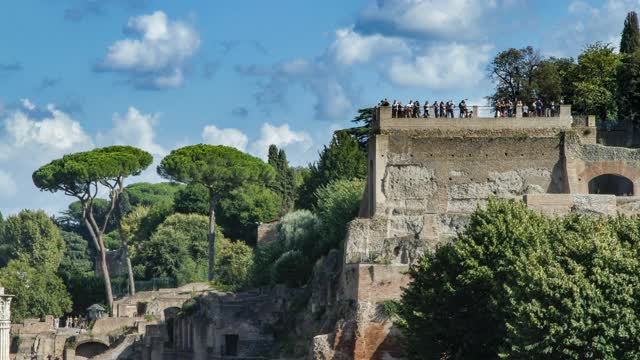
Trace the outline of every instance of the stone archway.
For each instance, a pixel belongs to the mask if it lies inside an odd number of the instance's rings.
[[[602,174],[591,179],[588,184],[590,194],[597,194],[621,196],[630,196],[634,195],[634,184],[632,180],[624,176],[616,174]]]
[[[77,345],[75,349],[75,359],[79,360],[90,359],[94,357],[104,353],[109,350],[109,346],[101,341],[93,340],[88,340]]]
[[[588,163],[577,164],[578,170],[570,182],[571,193],[586,194],[607,194],[614,195],[619,194],[623,195],[636,194],[640,192],[640,168],[624,162],[592,162]],[[617,191],[616,186],[622,186],[622,191]],[[629,182],[631,182],[631,188],[629,189]]]

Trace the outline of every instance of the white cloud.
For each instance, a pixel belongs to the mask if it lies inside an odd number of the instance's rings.
[[[252,143],[251,149],[251,153],[261,158],[266,160],[268,152],[268,147],[273,144],[280,148],[284,148],[285,150],[293,145],[299,145],[305,150],[312,146],[312,142],[310,136],[304,132],[297,132],[292,130],[288,124],[284,124],[280,126],[275,126],[269,123],[264,123],[261,129],[260,136],[256,141]]]
[[[24,98],[26,99],[21,99],[21,103],[24,108],[31,111],[35,109],[35,105],[28,99]]]
[[[0,121],[0,170],[0,197],[4,198],[0,205],[0,211],[7,215],[26,208],[44,209],[52,213],[65,207],[71,201],[61,194],[40,193],[32,183],[31,174],[39,167],[68,153],[87,150],[94,147],[93,140],[84,130],[79,122],[74,119],[68,114],[58,109],[53,105],[48,105],[43,110],[25,98],[19,108],[8,110]],[[29,105],[25,112],[25,102]]]
[[[34,119],[19,109],[11,113],[4,119],[5,138],[0,141],[0,145],[5,151],[0,155],[0,159],[26,152],[34,152],[39,154],[38,158],[59,154],[75,149],[91,147],[93,144],[90,137],[85,133],[80,124],[65,113],[59,110],[53,105],[49,104],[46,108],[48,115],[41,119]],[[34,104],[32,110],[36,109]]]
[[[374,57],[381,55],[397,53],[411,53],[406,43],[401,38],[387,37],[378,34],[370,35],[362,35],[354,31],[352,27],[336,30],[336,38],[334,42],[331,46],[330,50],[336,62],[343,65],[350,65],[369,62]]]
[[[392,61],[387,74],[388,78],[395,84],[402,86],[413,86],[437,89],[458,88],[468,88],[478,84],[484,77],[484,67],[488,60],[492,47],[487,45],[473,46],[454,43],[454,44],[435,45],[424,50],[421,54],[416,56],[410,61],[397,57]]]
[[[295,164],[304,164],[310,160],[308,152],[312,147],[314,143],[313,139],[305,132],[292,130],[288,123],[277,126],[270,123],[265,123],[261,126],[259,137],[251,141],[251,144],[247,150],[247,145],[250,143],[249,138],[245,133],[238,129],[232,128],[219,128],[214,125],[209,125],[204,128],[202,134],[203,141],[209,144],[230,146],[266,160],[268,152],[268,147],[273,144],[280,148],[285,149],[290,159],[293,158]]]
[[[214,125],[208,125],[203,129],[202,136],[204,142],[214,145],[221,145],[233,147],[241,151],[245,151],[248,143],[248,137],[241,130],[233,128],[226,128],[222,129],[217,127]]]
[[[183,84],[183,69],[187,61],[195,54],[201,43],[198,33],[190,26],[180,21],[171,21],[163,11],[157,11],[152,14],[129,18],[127,27],[128,31],[140,35],[140,39],[129,39],[119,40],[109,47],[107,54],[98,69],[123,73],[129,76],[131,82],[137,87],[160,88],[176,87]]]
[[[128,179],[127,183],[142,181],[156,182],[161,180],[155,170],[155,166],[166,151],[156,143],[154,126],[158,118],[158,114],[145,114],[131,106],[125,114],[113,114],[113,127],[103,134],[96,134],[94,143],[93,137],[84,130],[80,122],[53,105],[47,105],[44,109],[27,100],[32,110],[25,111],[23,104],[6,112],[5,116],[0,119],[0,199],[0,210],[6,215],[28,208],[33,209],[43,209],[50,213],[56,213],[66,208],[73,199],[60,193],[42,193],[33,185],[31,175],[39,167],[66,154],[90,150],[97,145],[104,146],[116,144],[132,145],[146,150],[155,155],[154,164],[139,176]]]
[[[364,9],[360,16],[357,28],[366,32],[377,31],[386,34],[395,34],[413,36],[445,37],[468,38],[479,35],[475,31],[478,27],[481,20],[486,20],[487,14],[491,14],[493,10],[502,4],[508,5],[510,1],[504,1],[500,4],[495,0],[372,0],[369,6]]]
[[[113,127],[108,133],[104,134],[99,133],[97,136],[98,143],[108,145],[114,144],[135,146],[158,156],[163,156],[167,153],[164,148],[155,142],[155,131],[154,127],[158,120],[160,114],[143,114],[136,108],[131,106],[123,116],[116,112],[112,117]]]

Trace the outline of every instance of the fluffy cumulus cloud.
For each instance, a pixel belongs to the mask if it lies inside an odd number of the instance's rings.
[[[159,118],[159,114],[143,114],[136,107],[130,106],[125,114],[115,113],[112,118],[113,124],[113,128],[107,133],[99,133],[97,136],[98,143],[102,145],[109,145],[113,144],[134,146],[142,149],[156,156],[163,156],[167,153],[164,148],[155,142],[155,126]]]
[[[264,123],[261,128],[258,137],[250,142],[249,138],[245,133],[238,129],[232,128],[220,128],[214,125],[208,125],[203,129],[202,136],[203,141],[209,144],[230,146],[266,160],[268,152],[268,147],[272,144],[284,149],[292,162],[297,165],[305,164],[312,159],[310,151],[312,149],[314,142],[310,135],[302,131],[295,131],[287,124],[283,124],[278,126],[270,123]]]
[[[79,122],[63,111],[59,110],[55,105],[49,104],[42,108],[27,99],[23,99],[17,108],[8,109],[0,120],[0,197],[3,201],[0,208],[5,214],[16,212],[24,208],[42,208],[48,211],[53,212],[61,210],[69,201],[62,195],[41,194],[32,183],[31,175],[34,170],[50,161],[67,153],[86,150],[95,146],[91,137],[84,130]]]
[[[260,136],[256,141],[252,143],[251,149],[251,153],[266,160],[268,152],[268,147],[272,144],[284,149],[291,148],[295,145],[298,150],[302,149],[305,150],[309,148],[312,144],[310,136],[304,132],[300,132],[292,131],[288,124],[284,124],[280,126],[275,126],[269,123],[264,123],[261,129]]]
[[[18,105],[8,109],[0,119],[0,200],[0,211],[6,214],[14,213],[26,208],[41,208],[51,213],[56,213],[64,209],[70,201],[64,194],[40,193],[32,183],[31,176],[36,169],[45,164],[68,153],[86,151],[99,146],[106,146],[118,144],[136,146],[154,154],[154,164],[140,175],[127,181],[145,181],[154,182],[161,181],[155,170],[155,166],[166,152],[155,140],[155,127],[159,119],[159,114],[146,114],[131,106],[124,114],[115,113],[112,118],[112,127],[108,130],[93,136],[86,132],[80,123],[69,114],[52,104],[41,106],[27,99],[22,99]]]
[[[171,21],[163,11],[157,11],[151,14],[130,18],[127,25],[127,31],[140,37],[120,40],[110,46],[105,57],[97,67],[97,70],[117,72],[125,75],[132,84],[139,88],[159,89],[177,87],[184,83],[184,70],[187,63],[197,51],[201,42],[198,34],[192,26],[180,21]]]
[[[296,87],[302,88],[315,98],[315,118],[323,120],[343,120],[345,115],[356,111],[355,105],[359,103],[362,84],[357,83],[358,73],[370,71],[376,72],[381,80],[386,81],[393,86],[409,86],[435,90],[458,88],[470,89],[476,92],[493,48],[489,41],[488,27],[482,25],[494,18],[510,13],[521,0],[371,0],[354,19],[353,25],[337,29],[330,45],[315,58],[287,60],[270,66],[249,65],[236,67],[239,73],[260,79],[255,97],[257,104],[266,111],[274,107],[285,108],[289,102],[288,94]]]
[[[499,6],[506,2],[497,0],[376,0],[371,2],[362,12],[356,23],[356,30],[366,33],[374,33],[378,32],[403,36],[428,38],[470,38],[478,36],[477,29],[481,20],[486,21],[488,16]]]
[[[395,57],[388,68],[387,76],[393,83],[402,86],[428,87],[432,89],[461,88],[468,88],[477,85],[484,77],[484,68],[490,57],[491,45],[472,46],[455,43],[453,44],[437,45],[427,48],[420,54],[409,60]]]
[[[241,151],[245,151],[248,143],[248,137],[241,130],[234,128],[219,128],[214,125],[208,125],[203,129],[202,136],[204,142],[213,145],[221,145],[233,147]]]
[[[589,1],[575,0],[568,3],[567,9],[570,16],[562,19],[562,23],[552,29],[550,37],[553,41],[546,48],[548,53],[559,56],[575,56],[581,51],[585,44],[601,41],[618,47],[625,17],[629,11],[640,11],[640,0],[609,0],[603,1],[597,5]]]
[[[406,54],[410,53],[409,47],[402,39],[394,37],[386,37],[380,34],[366,35],[359,34],[351,28],[344,28],[336,31],[336,36],[335,40],[331,46],[330,50],[336,62],[343,65],[351,65],[361,63],[365,63],[375,59],[376,56],[381,56],[396,53]]]

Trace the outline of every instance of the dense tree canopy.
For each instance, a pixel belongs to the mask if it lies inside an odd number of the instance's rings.
[[[8,217],[4,226],[3,236],[0,240],[0,244],[8,246],[10,259],[19,259],[33,267],[45,269],[50,272],[55,272],[59,267],[65,252],[65,243],[60,231],[43,210],[37,211],[24,210],[16,215]]]
[[[54,273],[48,269],[44,268],[36,268],[32,266],[24,260],[17,259],[10,261],[8,265],[0,270],[0,283],[6,289],[7,293],[17,295],[12,302],[11,307],[11,318],[14,323],[22,321],[25,318],[41,318],[47,315],[52,315],[59,318],[72,310],[72,302],[63,281]]]
[[[240,187],[232,191],[220,201],[218,208],[220,209],[219,223],[222,225],[224,233],[229,237],[235,240],[241,239],[251,244],[255,244],[258,224],[277,220],[281,212],[281,204],[282,198],[271,190],[261,185],[255,184],[249,184]]]
[[[151,164],[153,158],[148,152],[129,146],[110,146],[89,151],[70,154],[55,160],[35,171],[32,176],[34,184],[43,191],[55,192],[60,191],[79,200],[82,206],[82,218],[91,238],[92,243],[101,259],[101,271],[103,276],[108,308],[112,310],[113,298],[110,277],[106,263],[106,249],[104,241],[104,237],[113,212],[119,202],[119,195],[123,192],[125,178],[138,175]],[[98,222],[94,215],[94,202],[99,192],[100,187],[105,187],[110,194],[110,206],[102,222]]]
[[[217,146],[200,144],[181,148],[173,151],[163,159],[157,170],[162,177],[174,181],[187,184],[201,184],[207,187],[209,194],[209,231],[207,235],[208,241],[209,264],[208,276],[209,280],[213,280],[215,267],[214,263],[215,257],[215,211],[216,203],[226,194],[243,185],[252,183],[271,184],[275,176],[275,169],[259,159],[244,153],[234,148],[223,146]]]
[[[634,11],[630,11],[627,16],[624,23],[624,27],[621,35],[620,52],[622,54],[632,54],[640,49],[640,30],[637,13]]]
[[[134,207],[140,205],[149,207],[153,207],[157,205],[173,205],[175,194],[184,187],[180,184],[167,182],[151,184],[142,182],[144,183],[140,183],[130,184],[124,188],[124,193],[128,194],[128,201],[130,205]]]
[[[310,173],[300,190],[300,195],[298,208],[312,209],[316,204],[315,191],[320,187],[326,185],[335,180],[346,179],[346,180],[357,179],[365,179],[367,168],[366,154],[360,147],[357,139],[346,131],[337,131],[334,134],[330,144],[321,151],[319,161],[310,166]]]
[[[274,168],[276,174],[273,189],[279,196],[281,200],[281,209],[280,213],[284,214],[293,209],[297,191],[295,175],[294,169],[290,168],[284,149],[279,149],[274,145],[270,145],[268,152],[268,164]]]
[[[446,245],[427,255],[410,272],[413,282],[405,289],[400,306],[400,326],[406,335],[409,355],[415,359],[493,359],[498,358],[531,359],[582,359],[586,357],[601,359],[637,358],[640,354],[640,286],[640,260],[637,256],[640,246],[640,219],[617,218],[613,219],[573,215],[563,218],[547,218],[519,203],[507,201],[491,201],[486,210],[476,210],[463,234],[451,245]]]

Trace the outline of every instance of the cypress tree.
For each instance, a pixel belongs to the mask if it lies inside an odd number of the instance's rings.
[[[620,53],[625,54],[631,54],[640,48],[640,30],[637,13],[631,10],[628,14],[625,20],[624,27],[622,34],[620,49]]]

